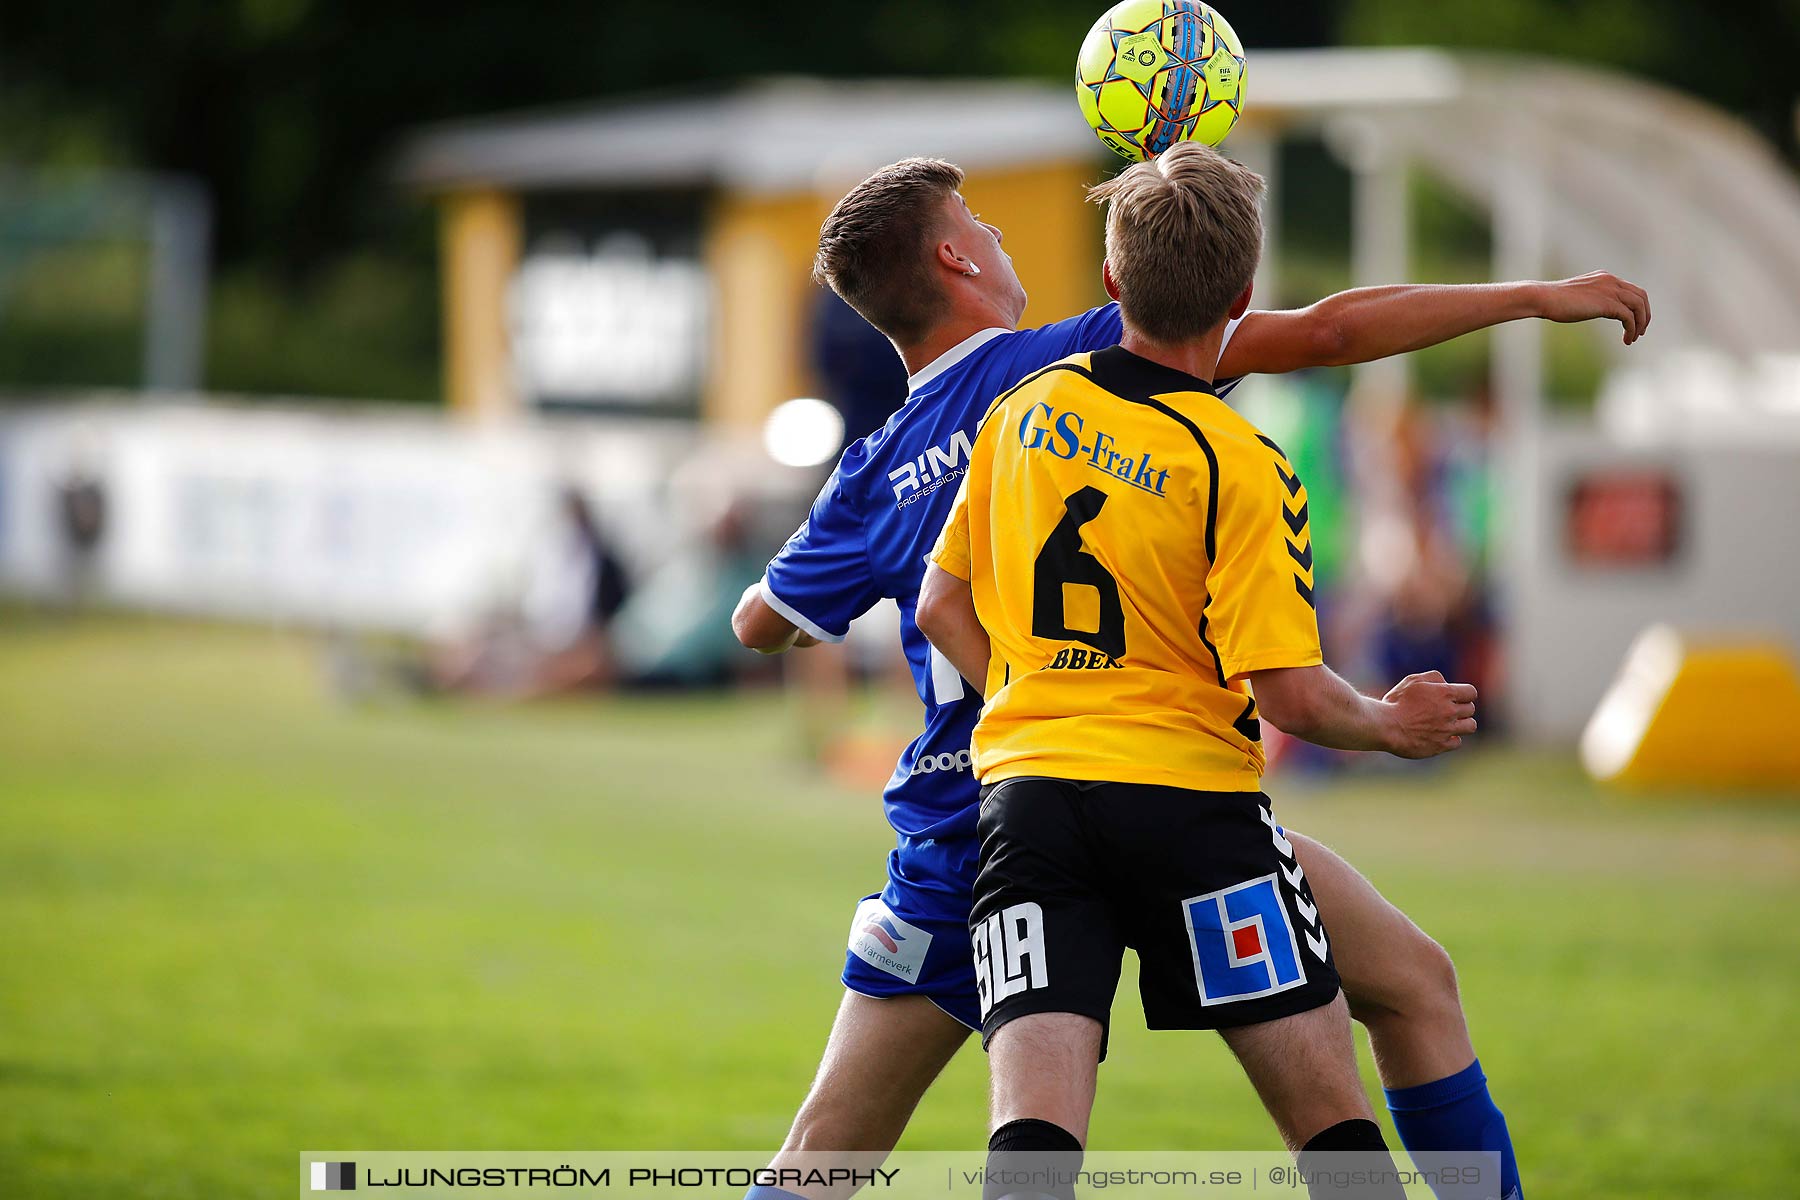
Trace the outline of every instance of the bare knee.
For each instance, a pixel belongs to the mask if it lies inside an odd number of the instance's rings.
[[[1357,1071],[1345,1001],[1341,995],[1325,1006],[1273,1021],[1221,1030],[1221,1035],[1240,1062],[1290,1149],[1298,1149],[1319,1132],[1343,1121],[1371,1117],[1369,1103]]]
[[[881,1001],[847,991],[817,1073],[784,1142],[783,1151],[887,1152],[896,1144],[917,1102],[967,1037],[968,1031],[923,997],[900,997]]]
[[[1379,988],[1372,996],[1347,993],[1353,1018],[1367,1026],[1395,1020],[1422,1021],[1449,1019],[1461,1023],[1461,1006],[1456,970],[1453,959],[1444,947],[1415,926],[1401,943],[1389,947]]]
[[[782,1147],[785,1152],[847,1151],[884,1152],[891,1150],[898,1139],[897,1131],[890,1136],[878,1114],[817,1102],[811,1096],[798,1112]]]
[[[770,1164],[776,1168],[809,1167],[817,1164],[816,1154],[842,1154],[873,1155],[884,1161],[897,1142],[905,1124],[906,1117],[878,1106],[857,1105],[841,1087],[832,1087],[824,1078],[817,1082],[800,1109],[781,1148]],[[848,1200],[857,1189],[854,1185],[802,1185],[791,1189],[804,1200]]]
[[[1410,1006],[1423,1012],[1454,1011],[1460,1013],[1460,1000],[1456,970],[1453,959],[1441,944],[1419,930],[1410,951],[1402,978],[1407,987]]]

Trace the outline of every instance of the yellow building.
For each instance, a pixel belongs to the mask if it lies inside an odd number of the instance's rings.
[[[783,79],[698,97],[621,103],[590,110],[496,118],[427,130],[407,150],[402,176],[434,196],[440,206],[447,393],[460,413],[492,417],[540,408],[689,416],[741,427],[754,427],[779,402],[818,391],[807,347],[818,291],[809,276],[820,222],[847,188],[874,168],[911,154],[948,158],[969,172],[964,195],[983,216],[1002,226],[1031,297],[1027,323],[1054,320],[1099,302],[1100,223],[1082,188],[1104,176],[1109,161],[1062,88],[994,82],[827,82]]]

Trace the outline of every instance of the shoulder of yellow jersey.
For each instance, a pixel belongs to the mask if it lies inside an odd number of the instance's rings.
[[[1224,400],[1209,393],[1200,393],[1196,415],[1197,421],[1210,436],[1242,452],[1260,457],[1272,452],[1277,458],[1286,459],[1285,453],[1255,425]]]

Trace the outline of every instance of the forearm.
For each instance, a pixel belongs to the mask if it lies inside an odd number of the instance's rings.
[[[1251,674],[1262,717],[1290,735],[1333,750],[1381,751],[1391,749],[1392,721],[1391,704],[1362,694],[1326,666]]]
[[[1309,667],[1255,671],[1248,674],[1263,717],[1285,732],[1328,748],[1347,750],[1380,750],[1406,758],[1426,758],[1458,748],[1464,736],[1476,732],[1475,705],[1477,690],[1471,685],[1447,681],[1435,670],[1406,677],[1379,700],[1361,694],[1322,664]]]
[[[1248,313],[1222,352],[1214,378],[1230,379],[1249,374],[1287,372],[1311,367],[1350,365],[1426,348],[1494,325],[1534,317],[1566,324],[1599,319],[1619,321],[1627,346],[1643,334],[1651,319],[1649,296],[1643,289],[1606,271],[1598,271],[1565,280],[1455,285],[1403,284],[1355,289],[1330,296],[1305,309]]]
[[[1432,346],[1499,324],[1540,315],[1543,284],[1532,281],[1486,284],[1448,285],[1403,284],[1355,289],[1330,296],[1312,306],[1310,314],[1326,331],[1325,340],[1337,352],[1325,366],[1363,363]]]
[[[991,650],[989,638],[980,622],[969,583],[934,564],[927,567],[915,613],[916,624],[933,646],[963,677],[980,691],[985,689]]]
[[[817,642],[806,635],[792,623],[769,607],[761,596],[761,583],[756,583],[746,589],[734,611],[731,622],[734,634],[744,646],[762,654],[779,654],[793,648],[813,645]]]
[[[931,637],[932,645],[945,657],[964,679],[985,696],[985,686],[991,654],[991,643],[985,631],[977,622],[959,622],[946,629],[941,629]]]

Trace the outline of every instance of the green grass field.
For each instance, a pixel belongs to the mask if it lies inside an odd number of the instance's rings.
[[[273,633],[110,618],[68,623],[3,612],[0,630],[0,1197],[286,1196],[301,1148],[628,1149],[773,1147],[806,1087],[835,1004],[843,934],[854,900],[879,886],[888,839],[875,797],[832,788],[802,761],[793,719],[773,697],[640,700],[514,708],[409,703],[354,709],[329,700],[307,640]],[[1689,796],[1627,801],[1596,793],[1563,759],[1474,752],[1442,769],[1309,789],[1278,779],[1270,787],[1287,822],[1339,846],[1457,956],[1476,1039],[1537,1197],[1794,1196],[1800,1177],[1800,806]],[[1276,1148],[1267,1120],[1223,1048],[1206,1035],[1144,1034],[1126,988],[1092,1139],[1111,1148]],[[983,1060],[967,1050],[924,1104],[905,1146],[972,1148],[983,1142]]]

